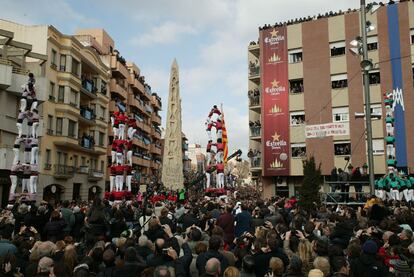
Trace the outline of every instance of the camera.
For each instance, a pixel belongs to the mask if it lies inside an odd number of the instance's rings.
[[[168,255],[168,248],[163,248],[162,250],[162,254],[167,255]]]

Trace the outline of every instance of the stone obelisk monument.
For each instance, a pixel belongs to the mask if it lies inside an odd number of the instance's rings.
[[[171,69],[170,76],[170,80],[167,117],[164,141],[164,147],[162,171],[162,181],[165,187],[175,189],[181,189],[184,185],[183,167],[182,146],[182,134],[181,101],[179,87],[179,74],[177,61],[174,59]]]

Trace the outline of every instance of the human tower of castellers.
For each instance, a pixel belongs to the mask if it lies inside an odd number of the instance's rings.
[[[134,171],[132,166],[133,142],[134,135],[137,131],[137,127],[136,120],[132,114],[129,118],[122,110],[116,110],[111,116],[111,124],[113,132],[113,138],[111,152],[110,182],[109,194],[105,195],[108,197],[112,196],[116,199],[121,199],[131,196],[131,188]]]
[[[395,153],[394,117],[393,110],[394,97],[392,93],[386,93],[384,102],[386,111],[386,131],[387,135],[385,139],[386,143],[386,149],[388,173],[381,178],[375,181],[375,195],[383,200],[394,200],[399,201],[404,200],[408,202],[414,201],[414,178],[408,176],[403,172],[398,172],[397,167],[397,163]]]
[[[224,189],[224,156],[223,131],[222,115],[220,110],[214,105],[209,114],[206,121],[208,140],[206,151],[207,164],[206,171],[206,189],[208,190],[212,187],[211,180],[211,176],[214,171],[216,171],[216,188],[220,189]],[[213,127],[215,130],[215,140],[213,143],[212,131]]]
[[[12,164],[10,176],[11,182],[9,201],[14,201],[17,196],[25,196],[28,201],[35,201],[36,197],[38,178],[38,153],[39,149],[38,144],[38,129],[39,125],[38,102],[36,97],[35,80],[33,73],[29,73],[29,77],[27,83],[22,86],[22,95],[20,99],[20,104],[17,122],[18,135],[17,136],[13,146],[14,158]],[[21,176],[21,183],[22,187],[21,194],[15,192],[18,184],[18,176]]]

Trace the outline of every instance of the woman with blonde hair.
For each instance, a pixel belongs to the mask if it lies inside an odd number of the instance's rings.
[[[303,264],[303,270],[306,275],[312,268],[313,264],[313,253],[312,244],[306,239],[301,239],[298,246],[298,255],[300,258]]]
[[[241,276],[240,272],[236,267],[232,266],[231,266],[227,268],[224,272],[223,276],[226,277],[239,277]]]

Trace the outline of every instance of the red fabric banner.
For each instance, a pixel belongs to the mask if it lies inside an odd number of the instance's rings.
[[[262,140],[263,176],[285,176],[289,175],[290,144],[289,139],[289,95],[288,70],[287,29],[285,26],[276,28],[267,29],[260,32],[260,50],[261,56],[260,60],[261,72],[261,110]]]

